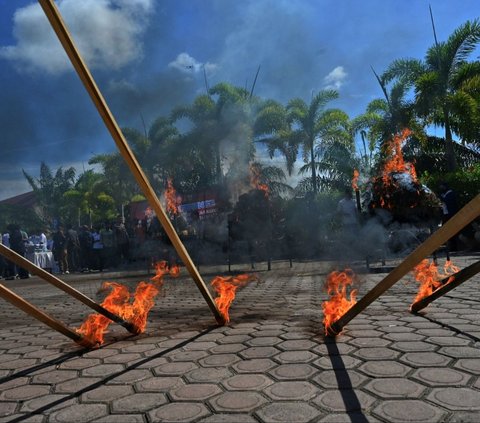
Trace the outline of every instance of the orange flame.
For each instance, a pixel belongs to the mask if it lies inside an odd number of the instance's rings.
[[[260,167],[256,165],[252,164],[250,166],[250,185],[255,189],[257,189],[263,191],[266,198],[267,197],[268,199],[269,193],[269,189],[268,185],[261,182],[261,176]]]
[[[359,189],[358,186],[359,175],[360,175],[358,170],[356,169],[354,169],[353,174],[352,182],[351,182],[353,191],[357,191]]]
[[[156,275],[151,278],[152,283],[140,282],[132,295],[127,287],[119,283],[111,282],[106,282],[102,285],[104,289],[111,289],[111,291],[101,304],[104,308],[130,322],[136,327],[139,333],[143,332],[146,327],[148,314],[154,304],[154,299],[158,293],[163,284],[163,278],[167,273],[174,277],[179,276],[179,269],[177,265],[169,268],[166,262],[160,262],[156,264]],[[77,329],[77,333],[81,334],[99,344],[104,343],[104,335],[108,327],[113,321],[100,314],[94,313],[89,315],[83,324]]]
[[[356,302],[357,289],[351,289],[350,294],[350,299],[347,298],[347,288],[353,284],[356,277],[355,273],[350,269],[346,269],[343,271],[333,271],[327,276],[326,283],[327,292],[330,297],[330,299],[322,303],[322,307],[324,315],[324,319],[323,321],[326,334],[331,325],[348,311]]]
[[[167,211],[170,215],[175,216],[179,214],[178,205],[178,197],[171,178],[167,178],[167,188],[165,192],[166,207]]]
[[[402,151],[402,144],[411,135],[412,131],[409,129],[404,129],[400,134],[396,134],[389,142],[386,147],[386,155],[388,159],[385,164],[383,170],[383,177],[384,184],[389,185],[392,181],[390,174],[394,172],[401,173],[409,173],[411,176],[413,181],[417,181],[417,177],[415,168],[413,164],[408,162],[405,162]]]
[[[430,261],[427,259],[423,259],[421,263],[416,266],[413,271],[415,279],[420,285],[416,296],[413,302],[416,302],[430,295],[438,288],[442,285],[441,280],[449,276],[450,276],[446,283],[449,283],[454,280],[454,276],[450,275],[459,271],[459,268],[453,264],[450,260],[446,260],[444,267],[444,274],[440,273],[434,261]]]
[[[215,298],[215,302],[226,323],[229,323],[230,319],[229,314],[229,309],[235,297],[236,292],[239,287],[243,287],[252,281],[258,281],[258,277],[256,275],[246,274],[241,274],[241,275],[226,277],[217,276],[212,280],[211,284],[218,296]]]

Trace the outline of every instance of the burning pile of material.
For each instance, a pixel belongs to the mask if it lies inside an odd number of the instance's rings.
[[[106,282],[102,285],[104,289],[112,289],[101,305],[113,313],[134,324],[138,331],[138,333],[142,333],[146,327],[148,314],[154,304],[154,300],[163,284],[163,277],[168,274],[173,277],[178,277],[179,273],[179,266],[174,266],[169,268],[165,261],[156,264],[156,275],[151,278],[151,284],[143,281],[138,284],[133,294],[129,291],[128,287],[118,283],[112,282]],[[90,314],[83,324],[77,330],[78,333],[98,344],[103,344],[104,340],[104,335],[112,321],[106,317],[97,313]]]
[[[356,303],[356,298],[357,290],[351,288],[356,279],[355,273],[350,269],[346,269],[343,271],[333,271],[327,276],[326,283],[327,294],[330,296],[330,299],[322,303],[322,307],[324,315],[323,321],[325,329],[325,333],[328,334],[328,330],[333,323],[342,316]],[[350,293],[347,292],[350,286]]]
[[[401,222],[408,222],[423,221],[438,217],[440,202],[433,192],[419,182],[413,163],[405,162],[402,151],[402,144],[411,134],[411,130],[405,129],[401,134],[397,134],[386,144],[386,160],[379,174],[371,179],[370,186],[370,197],[367,205],[370,210],[375,209],[387,210],[392,216],[394,220]]]
[[[211,284],[218,296],[215,298],[215,302],[220,312],[225,317],[225,323],[229,323],[230,319],[229,314],[229,310],[232,303],[235,298],[236,292],[238,288],[246,286],[249,283],[253,281],[258,281],[258,276],[251,274],[241,274],[241,275],[226,277],[217,276],[212,280]]]
[[[427,259],[425,259],[414,268],[413,272],[415,279],[419,284],[419,289],[415,298],[414,303],[430,295],[438,288],[442,285],[441,281],[449,276],[447,283],[450,283],[454,278],[451,274],[458,272],[459,268],[454,265],[450,260],[446,260],[443,271],[443,274],[440,273],[436,264],[432,260],[431,262]]]

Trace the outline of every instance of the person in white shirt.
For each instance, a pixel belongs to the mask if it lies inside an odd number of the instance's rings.
[[[340,217],[342,225],[344,230],[350,230],[354,231],[358,230],[358,212],[355,201],[352,196],[352,192],[350,188],[346,188],[344,192],[344,196],[338,203],[337,207],[337,211]]]

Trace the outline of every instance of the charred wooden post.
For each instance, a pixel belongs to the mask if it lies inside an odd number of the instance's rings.
[[[219,325],[225,324],[225,319],[219,311],[207,287],[175,230],[152,187],[129,146],[114,117],[75,45],[70,34],[53,0],[38,0],[43,10],[76,71],[97,109],[118,148],[145,196],[154,210],[172,244],[192,277]]]
[[[397,282],[426,257],[438,248],[472,221],[480,215],[480,194],[479,194],[420,245],[381,281],[354,305],[341,317],[334,322],[328,329],[327,335],[334,336],[338,335],[346,324]]]
[[[40,278],[65,292],[69,295],[80,301],[100,314],[121,325],[133,334],[139,334],[140,332],[139,328],[132,323],[125,320],[119,316],[111,312],[82,293],[64,282],[52,274],[37,266],[19,254],[3,245],[0,243],[0,254],[4,256],[19,266],[24,268],[32,274],[39,276]]]
[[[359,214],[360,214],[362,210],[361,209],[361,204],[360,193],[359,189],[355,189],[355,193],[357,209]]]
[[[480,272],[480,261],[479,261],[463,269],[456,273],[445,278],[440,281],[441,286],[438,288],[431,294],[414,303],[410,307],[410,311],[413,313],[417,313],[428,305],[432,302],[439,298],[460,285],[474,276]]]
[[[90,348],[94,347],[96,343],[70,329],[65,325],[63,323],[47,314],[0,283],[0,297],[2,298],[31,316],[71,339],[78,344],[85,347]]]

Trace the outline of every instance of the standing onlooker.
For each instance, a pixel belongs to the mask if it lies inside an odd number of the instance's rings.
[[[91,266],[91,258],[93,242],[92,236],[89,230],[88,226],[85,225],[80,228],[79,238],[80,250],[80,254],[81,272],[88,272]]]
[[[97,269],[102,272],[104,265],[103,244],[101,238],[100,231],[97,226],[92,233],[93,244],[92,247],[92,265],[94,269]]]
[[[441,182],[439,186],[440,197],[442,201],[442,209],[443,213],[442,220],[442,224],[444,224],[452,217],[457,213],[458,209],[457,198],[456,194],[449,186],[447,182]],[[457,251],[457,235],[454,235],[447,243],[447,247],[449,251]]]
[[[67,227],[67,231],[66,235],[67,241],[67,252],[68,256],[69,268],[72,271],[78,271],[80,267],[80,244],[78,234],[73,228],[70,223]]]
[[[5,259],[4,262],[4,266],[2,275],[6,278],[4,279],[14,279],[15,275],[15,267],[14,263],[9,260]],[[2,237],[2,244],[7,247],[10,248],[10,235],[8,227],[3,233],[1,239]]]
[[[69,274],[68,262],[67,241],[66,236],[63,231],[63,227],[59,226],[57,231],[53,234],[53,254],[55,259],[58,263],[60,272],[63,274]]]
[[[104,264],[106,267],[110,267],[114,265],[115,245],[115,237],[110,223],[106,223],[100,230],[100,235],[103,246],[104,260]]]
[[[9,240],[11,249],[23,257],[25,256],[26,249],[25,242],[25,237],[28,241],[28,237],[25,232],[21,230],[19,225],[13,224],[9,226],[10,230],[10,236]],[[18,266],[18,276],[22,279],[30,278],[28,271]]]
[[[120,217],[115,228],[115,235],[117,247],[117,251],[118,257],[122,264],[127,264],[129,257],[129,236],[125,227],[124,223],[124,219]]]

